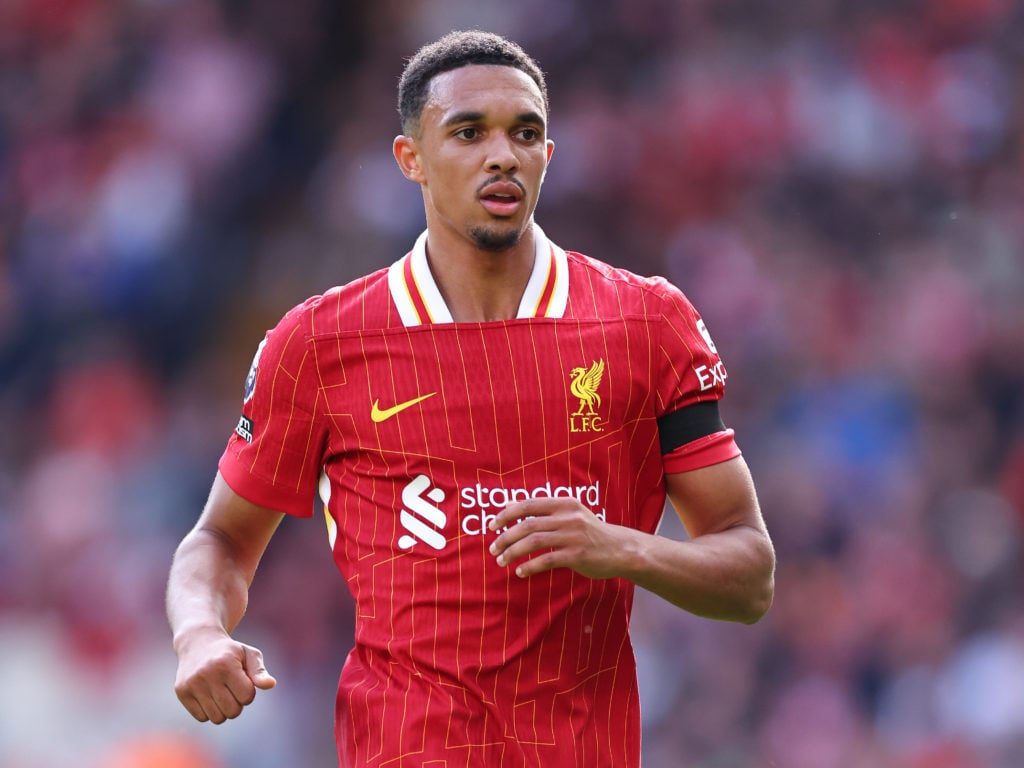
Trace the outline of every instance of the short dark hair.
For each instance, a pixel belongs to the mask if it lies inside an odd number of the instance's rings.
[[[430,81],[439,74],[473,64],[509,66],[520,70],[532,79],[540,89],[546,114],[548,110],[548,95],[544,75],[537,62],[517,44],[497,34],[476,30],[451,32],[434,42],[423,46],[409,59],[399,81],[398,94],[398,108],[403,131],[407,134],[414,133],[427,98]]]

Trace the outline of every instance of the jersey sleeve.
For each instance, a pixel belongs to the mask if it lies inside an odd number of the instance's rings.
[[[704,322],[694,307],[680,290],[665,280],[656,279],[662,298],[661,327],[659,349],[660,356],[657,387],[658,399],[658,426],[665,473],[674,473],[692,470],[722,462],[740,455],[733,431],[725,426],[720,416],[718,404],[724,394],[727,372]]]
[[[325,430],[317,416],[319,390],[313,356],[307,341],[308,302],[289,311],[273,330],[268,332],[258,347],[246,380],[241,417],[217,465],[221,474],[234,491],[253,503],[296,516],[312,516],[325,439]]]

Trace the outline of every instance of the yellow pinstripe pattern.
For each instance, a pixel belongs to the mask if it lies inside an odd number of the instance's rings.
[[[335,528],[334,556],[354,596],[361,655],[346,666],[339,693],[341,733],[354,733],[357,764],[401,766],[632,766],[638,750],[636,688],[625,629],[631,589],[616,580],[594,581],[561,569],[523,580],[496,565],[486,548],[493,535],[481,533],[486,517],[512,493],[545,485],[590,488],[607,519],[653,530],[661,513],[660,455],[654,418],[686,398],[710,396],[694,391],[692,368],[708,358],[689,303],[676,294],[570,254],[571,288],[563,316],[478,324],[425,322],[404,327],[397,302],[415,306],[416,283],[389,283],[383,274],[329,294],[293,324],[282,327],[259,383],[259,423],[271,422],[281,445],[261,440],[236,449],[243,464],[276,484],[296,489],[307,472],[294,463],[312,464],[329,475],[328,514]],[[573,432],[569,370],[599,359],[607,362],[598,411],[608,431]],[[403,550],[395,544],[403,533],[403,487],[424,474],[438,506],[430,521],[443,548],[416,538]],[[373,398],[403,403],[429,391],[438,394],[377,424],[369,418]],[[283,406],[300,395],[304,406]]]

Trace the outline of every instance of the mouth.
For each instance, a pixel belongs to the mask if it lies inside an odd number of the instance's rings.
[[[479,198],[481,204],[491,215],[499,217],[508,217],[514,215],[519,208],[524,196],[524,191],[516,182],[498,182],[485,185],[480,191]]]

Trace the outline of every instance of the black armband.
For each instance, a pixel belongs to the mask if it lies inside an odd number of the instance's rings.
[[[696,439],[725,430],[725,426],[721,418],[717,400],[698,402],[662,416],[657,421],[662,455],[668,454],[677,448]]]

